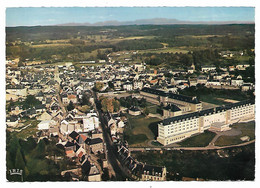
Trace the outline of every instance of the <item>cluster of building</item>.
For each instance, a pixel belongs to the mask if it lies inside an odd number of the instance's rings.
[[[55,136],[59,138],[59,144],[64,147],[66,156],[77,163],[82,168],[69,170],[65,172],[71,175],[74,180],[79,180],[82,169],[84,168],[90,181],[101,181],[102,169],[107,167],[104,142],[97,112],[92,109],[87,112],[83,112],[76,108],[68,112],[65,107],[70,101],[78,105],[81,99],[84,94],[90,94],[91,84],[88,82],[82,83],[78,80],[73,79],[73,76],[64,77],[63,75],[70,71],[74,72],[74,68],[70,65],[59,67],[48,66],[43,69],[41,66],[31,67],[30,66],[17,68],[7,67],[6,82],[7,80],[6,93],[6,100],[14,102],[7,114],[6,119],[7,128],[12,131],[19,131],[32,125],[25,126],[25,122],[29,119],[34,119],[38,121],[36,137],[38,140]],[[24,108],[24,102],[29,95],[33,95],[37,101],[38,105]],[[103,168],[101,168],[99,163],[95,160],[97,154],[102,154],[104,163]],[[90,106],[93,102],[93,98],[89,98]],[[66,93],[68,101],[62,97]]]
[[[184,70],[168,70],[164,68],[156,69],[147,69],[145,63],[137,63],[133,65],[121,63],[112,63],[112,56],[108,58],[110,63],[104,63],[104,59],[99,61],[103,65],[95,66],[86,66],[76,67],[70,62],[55,66],[42,65],[21,67],[15,67],[13,61],[8,61],[6,71],[6,100],[11,101],[15,103],[7,113],[6,120],[7,127],[13,130],[20,127],[24,127],[25,117],[36,118],[39,122],[37,127],[39,131],[37,135],[39,139],[52,136],[58,136],[66,151],[66,156],[72,159],[76,159],[80,165],[89,167],[89,172],[93,172],[92,180],[99,180],[102,174],[100,166],[93,160],[94,156],[90,154],[104,153],[105,149],[99,120],[97,112],[90,107],[94,105],[94,99],[92,95],[92,90],[97,82],[103,83],[103,87],[99,90],[105,93],[116,92],[141,91],[139,96],[156,105],[163,105],[163,116],[164,120],[158,125],[158,136],[157,140],[164,145],[178,142],[194,134],[203,132],[204,130],[211,129],[222,131],[229,129],[229,125],[242,119],[250,118],[254,118],[254,104],[250,102],[237,103],[205,110],[202,109],[202,103],[195,97],[191,97],[177,94],[179,89],[203,84],[208,87],[217,86],[232,86],[241,89],[245,91],[254,89],[254,83],[244,83],[242,76],[235,76],[231,71],[238,70],[244,71],[250,65],[244,65],[230,66],[227,68],[221,68],[221,72],[217,71],[215,66],[202,66],[200,75],[196,76],[193,74],[196,70],[194,65]],[[122,147],[118,150],[124,164],[134,173],[138,169],[140,180],[165,180],[166,170],[164,167],[154,167],[140,163],[132,159],[126,148]],[[109,115],[107,122],[113,142],[118,142],[119,137],[118,134],[122,134],[127,120],[123,118],[113,115]],[[84,96],[88,96],[90,109],[84,112],[79,108],[75,108],[68,112],[65,107],[71,103],[76,106],[80,106]],[[32,107],[26,108],[20,104],[30,95],[33,95],[40,103]],[[128,110],[131,115],[141,115],[140,109],[133,107]],[[91,64],[96,62],[89,61],[79,62],[85,64]],[[165,76],[169,74],[173,76]]]
[[[166,181],[166,167],[162,166],[148,165],[149,164],[139,162],[131,156],[130,152],[124,144],[121,143],[117,145],[119,157],[121,161],[127,168],[131,173],[135,179],[143,181]]]

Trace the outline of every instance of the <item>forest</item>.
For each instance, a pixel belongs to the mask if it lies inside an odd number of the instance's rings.
[[[224,50],[245,50],[249,51],[254,48],[254,24],[249,24],[241,25],[237,24],[235,25],[146,25],[89,27],[85,26],[60,26],[6,27],[6,54],[7,58],[20,58],[20,61],[31,61],[36,60],[48,62],[63,61],[76,61],[105,59],[109,53],[113,52],[137,50],[162,49],[167,51],[154,57],[153,54],[141,54],[146,57],[142,59],[148,64],[156,66],[164,62],[175,65],[181,64],[188,65],[192,63],[200,65],[206,63],[215,63],[218,57],[217,52]],[[186,50],[190,54],[177,54],[169,50],[173,47],[180,50]],[[100,50],[100,54],[89,57],[85,57],[87,53],[91,53],[96,50]],[[136,58],[130,56],[127,58]]]

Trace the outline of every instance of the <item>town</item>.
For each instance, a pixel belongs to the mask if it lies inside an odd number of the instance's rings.
[[[146,70],[145,64],[136,64],[132,66],[122,63],[115,64],[110,57],[110,61],[100,66],[83,66],[76,70],[72,63],[54,66],[35,65],[16,67],[8,65],[17,64],[12,60],[7,61],[7,76],[6,97],[10,104],[6,122],[8,130],[19,132],[31,125],[30,119],[36,119],[35,135],[38,141],[45,138],[58,137],[58,144],[63,146],[67,157],[82,167],[63,171],[61,175],[69,174],[73,180],[79,180],[83,170],[88,172],[88,181],[102,181],[101,175],[104,174],[104,169],[108,169],[110,178],[116,175],[110,163],[114,155],[118,155],[117,166],[122,165],[129,178],[140,180],[166,180],[166,168],[141,163],[133,158],[127,148],[128,144],[122,137],[125,128],[128,124],[128,120],[125,114],[127,112],[132,116],[137,116],[141,114],[151,115],[148,108],[141,108],[133,103],[129,108],[122,106],[119,99],[129,97],[150,102],[158,106],[163,105],[162,115],[156,113],[155,116],[164,121],[158,124],[158,142],[165,145],[179,141],[210,128],[220,131],[229,130],[229,125],[241,119],[254,119],[254,103],[246,102],[240,102],[218,107],[204,109],[203,104],[195,96],[191,97],[178,94],[178,90],[202,84],[208,87],[224,86],[245,91],[255,88],[253,83],[244,83],[241,77],[233,77],[227,70],[221,74],[216,73],[216,67],[202,67],[200,72],[205,76],[199,76],[190,80],[191,71],[195,71],[194,67],[186,71],[166,70]],[[200,125],[198,116],[204,117],[204,125]],[[188,77],[180,80],[178,76],[180,72]],[[249,65],[237,65],[236,69],[240,70]],[[212,81],[208,78],[212,75],[220,79]],[[173,78],[166,78],[164,74],[174,74]],[[168,123],[176,121],[177,125]],[[234,109],[230,113],[226,109]],[[230,117],[225,117],[227,112]]]
[[[227,25],[157,25],[103,26],[92,27],[88,26],[63,26],[7,27],[6,54],[6,153],[7,179],[11,181],[170,181],[247,180],[254,180],[255,108],[255,69],[254,24]]]

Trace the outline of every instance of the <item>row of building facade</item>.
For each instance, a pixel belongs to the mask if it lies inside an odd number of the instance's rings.
[[[218,131],[222,131],[229,130],[229,125],[238,122],[242,120],[249,120],[254,119],[255,113],[255,106],[254,102],[250,101],[244,101],[240,102],[222,106],[204,110],[194,112],[182,115],[172,117],[164,119],[163,121],[158,124],[158,134],[157,141],[164,145],[168,145],[174,143],[179,142],[186,138],[198,133],[203,133],[204,131],[209,129]]]

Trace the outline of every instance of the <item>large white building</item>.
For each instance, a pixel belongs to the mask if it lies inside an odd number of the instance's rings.
[[[93,130],[99,128],[99,120],[96,113],[88,113],[87,116],[83,117],[83,126],[84,132],[92,131]]]
[[[255,107],[254,103],[247,101],[243,101],[236,103],[227,105],[210,109],[195,112],[165,119],[160,123],[158,125],[158,134],[157,141],[164,145],[166,145],[178,142],[184,139],[189,137],[194,134],[198,133],[202,133],[208,129],[212,129],[220,131],[224,131],[229,129],[229,125],[237,122],[241,120],[250,119],[254,119],[255,113]]]
[[[38,130],[49,130],[50,127],[56,125],[56,122],[53,120],[43,120],[45,121],[41,121],[37,126]]]

